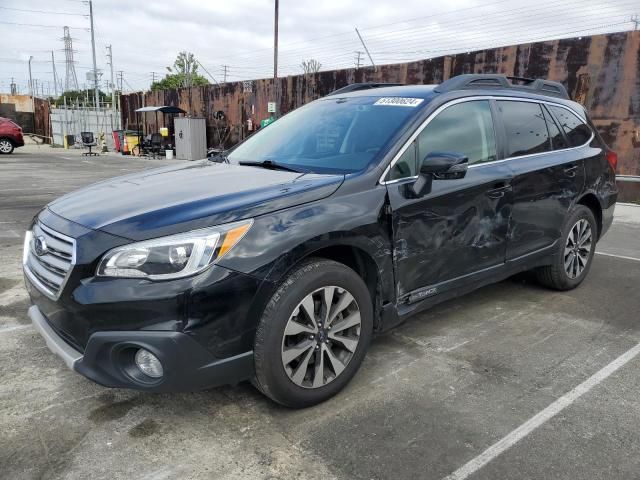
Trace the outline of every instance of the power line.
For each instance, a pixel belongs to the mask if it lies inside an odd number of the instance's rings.
[[[63,12],[59,12],[46,10],[39,10],[23,9],[8,7],[4,7],[0,6],[0,9],[15,11],[21,12],[34,13],[52,14],[57,15],[61,15],[80,16],[87,17],[87,15],[78,13]]]
[[[44,25],[40,24],[20,23],[12,22],[0,21],[0,24],[31,27],[48,28],[55,28],[57,29],[62,27],[62,25]],[[87,31],[90,29],[83,27],[69,27],[67,28],[78,30],[83,30]]]
[[[455,34],[443,34],[435,31],[432,35],[417,39],[412,37],[401,36],[391,41],[385,39],[384,46],[384,50],[388,50],[389,46],[400,46],[404,48],[412,46],[417,42],[423,45],[429,41],[432,37],[435,39],[432,43],[441,42],[442,39],[453,38],[460,40],[467,39],[474,35],[461,35],[458,28]],[[519,37],[524,33],[519,21],[515,22],[508,22],[500,21],[496,28],[519,24],[515,28],[515,32],[511,29],[502,29],[501,39],[497,40],[503,45],[509,43],[504,41],[505,34],[517,33]],[[609,16],[604,16],[600,15],[598,18],[599,26],[603,21],[623,18],[619,15]],[[541,21],[527,24],[530,30],[532,26],[546,26],[549,22],[543,18]],[[483,30],[488,29],[495,35],[495,30],[485,27],[492,27],[492,22],[485,20],[482,26]],[[372,50],[378,48],[378,39],[373,37],[368,41],[372,46]],[[254,69],[258,67],[265,69],[266,65],[252,61],[251,64]],[[451,30],[454,30],[456,26],[459,26],[469,22],[460,21],[456,21]],[[491,39],[487,39],[487,44],[494,44],[497,42]],[[576,17],[576,21],[593,15],[582,16]],[[327,50],[324,46],[319,49],[314,49],[315,52]],[[568,26],[566,22],[561,26],[565,29]],[[580,21],[577,25],[583,25],[584,21]],[[472,19],[471,22],[477,23],[476,19]],[[446,31],[446,24],[441,25]],[[242,65],[239,64],[231,67],[239,67]],[[482,35],[486,36],[486,32],[482,31]],[[312,54],[308,50],[307,55]],[[286,53],[282,51],[283,57]],[[422,32],[423,35],[429,32]],[[617,25],[619,23],[611,22]],[[556,33],[557,36],[562,33]],[[420,51],[425,51],[425,48]]]
[[[420,21],[427,19],[437,19],[469,10],[501,4],[506,2],[502,0],[497,2],[460,9],[453,10],[439,14],[434,14],[426,16],[413,18],[401,21],[364,28],[360,31],[368,33],[368,39],[370,43],[375,38],[393,35],[409,29],[395,29],[390,32],[370,33],[368,32],[399,24]],[[357,42],[357,40],[352,31],[320,37],[299,42],[292,43],[287,46],[282,45],[279,52],[281,56],[288,52],[298,51],[308,54],[309,50],[308,44],[314,42],[319,39],[332,38],[337,39],[328,44],[324,43],[322,49],[328,45],[342,46],[346,40],[336,38],[348,35]],[[540,11],[544,13],[549,12],[549,8],[559,4],[555,1],[547,1],[549,2],[538,3],[537,8],[529,9],[516,8],[508,10],[504,10],[491,15],[494,18],[504,18],[510,15],[516,15],[520,16],[524,13],[535,11]],[[248,56],[255,57],[255,54],[260,51],[255,49],[244,53],[240,52],[231,54],[219,58],[233,58],[237,61],[240,58]],[[586,3],[582,1],[577,2],[573,1],[560,5],[562,11],[573,11],[565,7],[573,5],[582,6]],[[475,26],[479,23],[476,17],[462,22],[467,23],[472,22]],[[458,24],[462,21],[458,17],[451,19],[451,23]],[[425,29],[424,22],[418,27],[412,27],[411,29],[416,30]],[[293,45],[298,45],[300,44],[307,45],[296,49],[287,48]],[[487,15],[484,15],[482,25],[487,19]],[[607,4],[607,2],[601,2],[597,5]],[[609,4],[609,8],[614,8]],[[261,50],[270,50],[265,48]]]
[[[457,47],[446,47],[429,50],[431,57],[447,54],[454,54],[464,52],[476,51],[491,48],[499,48],[510,44],[501,43],[503,44],[495,46],[472,44],[468,44]],[[629,21],[607,24],[590,25],[583,29],[572,30],[559,33],[554,31],[554,39],[559,39],[564,36],[581,34],[592,31],[597,28],[610,28],[622,25],[627,25]],[[548,32],[539,32],[541,35],[523,38],[517,43],[527,43],[546,40],[549,39]],[[353,65],[351,61],[347,60],[331,66],[336,69],[343,68],[347,68]],[[400,63],[397,61],[390,61],[386,63]],[[233,76],[239,78],[247,79],[247,77]],[[411,59],[404,59],[403,62],[411,61]]]

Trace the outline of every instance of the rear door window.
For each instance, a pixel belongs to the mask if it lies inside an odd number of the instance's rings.
[[[579,118],[567,109],[555,106],[550,106],[549,108],[557,118],[567,137],[571,146],[574,147],[584,145],[591,138],[592,134],[591,129],[586,125],[584,121]]]
[[[551,150],[551,144],[543,112],[540,104],[531,102],[511,101],[498,101],[497,103],[500,110],[506,133],[507,138],[506,145],[506,157],[513,157],[546,152]]]

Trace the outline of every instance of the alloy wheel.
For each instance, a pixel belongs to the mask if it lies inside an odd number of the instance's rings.
[[[12,148],[12,144],[7,140],[0,140],[0,152],[3,153],[7,153],[11,152]]]
[[[285,327],[282,343],[281,360],[288,377],[297,385],[304,388],[319,388],[331,382],[343,372],[356,351],[360,340],[361,323],[360,310],[357,303],[351,293],[344,289],[336,286],[327,286],[316,290],[306,296],[294,310]]]
[[[588,264],[593,240],[591,225],[586,219],[580,219],[571,229],[567,239],[564,251],[564,263],[565,271],[569,278],[574,279],[580,276]]]

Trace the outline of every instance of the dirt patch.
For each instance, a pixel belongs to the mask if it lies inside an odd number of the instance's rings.
[[[122,418],[133,408],[141,403],[139,396],[130,399],[113,403],[109,403],[99,407],[91,411],[88,417],[90,420],[96,423],[104,423]]]
[[[161,426],[157,422],[152,419],[147,418],[140,423],[130,429],[128,433],[130,437],[137,438],[142,438],[150,436],[157,432]]]

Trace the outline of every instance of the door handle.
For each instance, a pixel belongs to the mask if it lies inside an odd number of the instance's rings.
[[[504,197],[505,193],[511,190],[511,185],[502,183],[503,184],[497,184],[500,185],[487,191],[486,194],[489,198],[494,199],[498,199]]]
[[[578,169],[577,165],[571,165],[564,167],[564,171],[567,176],[571,177],[575,177],[576,175],[577,167]]]

